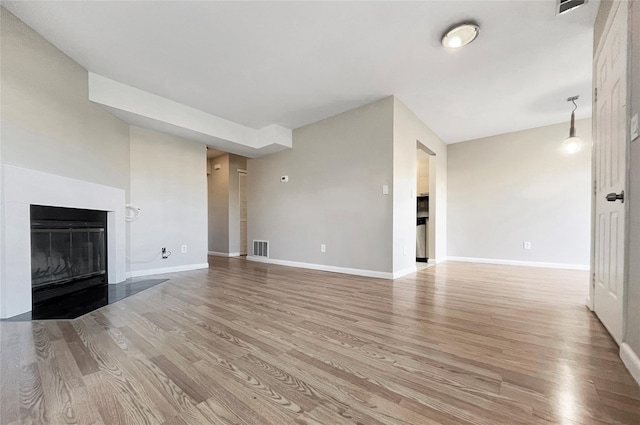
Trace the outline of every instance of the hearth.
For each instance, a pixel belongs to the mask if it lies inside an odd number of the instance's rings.
[[[107,213],[102,211],[31,205],[31,265],[32,297],[34,308],[40,302],[86,289],[94,286],[107,284]]]

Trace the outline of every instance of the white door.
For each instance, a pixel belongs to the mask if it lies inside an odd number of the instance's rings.
[[[617,195],[622,195],[626,185],[627,141],[626,75],[627,65],[627,14],[628,7],[626,3],[616,2],[612,9],[601,44],[598,48],[595,59],[595,68],[596,96],[594,104],[595,221],[594,284],[594,311],[616,341],[620,344],[623,334],[623,304],[625,245],[625,206],[622,199],[613,199]]]
[[[246,191],[247,187],[247,174],[244,172],[239,172],[239,194],[240,216],[240,255],[247,255],[247,195]]]

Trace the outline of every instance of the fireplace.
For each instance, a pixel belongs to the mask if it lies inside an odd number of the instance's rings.
[[[33,306],[56,297],[63,296],[98,285],[107,284],[107,215],[106,211],[31,205],[31,278]]]

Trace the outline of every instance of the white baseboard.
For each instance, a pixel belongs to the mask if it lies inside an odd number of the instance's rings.
[[[640,359],[636,353],[632,349],[628,344],[623,342],[620,347],[620,357],[627,368],[635,380],[640,386]]]
[[[505,265],[510,265],[532,267],[578,270],[589,270],[590,268],[589,264],[584,265],[580,264],[549,263],[545,262],[518,261],[514,260],[506,260],[482,258],[460,257],[455,257],[449,256],[446,261],[455,261],[466,262],[481,263]]]
[[[414,266],[406,269],[395,272],[392,275],[392,279],[396,279],[417,272],[417,268],[418,267]]]
[[[247,260],[265,263],[301,268],[324,271],[339,273],[385,279],[394,279],[393,273],[384,272],[360,269],[347,268],[334,266],[281,260],[247,255]]]
[[[224,257],[239,257],[240,255],[240,253],[239,252],[229,253],[218,252],[212,251],[208,251],[208,255]]]
[[[209,267],[209,263],[202,263],[200,264],[192,264],[180,266],[169,267],[144,270],[134,271],[130,273],[131,277],[137,277],[154,275],[161,274],[178,272],[194,270],[199,269],[204,269]]]

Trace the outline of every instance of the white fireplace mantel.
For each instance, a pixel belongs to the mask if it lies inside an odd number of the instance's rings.
[[[2,231],[0,242],[0,318],[6,318],[31,311],[32,307],[31,288],[30,205],[53,206],[107,211],[107,267],[109,283],[123,282],[126,278],[126,264],[125,260],[126,248],[125,219],[125,192],[121,189],[27,169],[9,165],[0,165],[2,198],[0,215]]]

